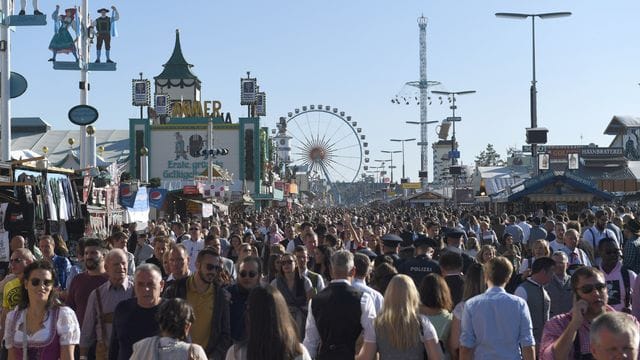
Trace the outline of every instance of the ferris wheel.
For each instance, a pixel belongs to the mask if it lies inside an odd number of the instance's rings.
[[[329,183],[342,182],[356,182],[362,171],[368,169],[369,157],[368,143],[361,127],[344,112],[330,106],[316,105],[297,107],[293,112],[289,112],[287,118],[281,117],[281,123],[286,120],[286,133],[291,138],[290,143],[291,153],[290,166],[306,166],[310,179],[326,179]]]

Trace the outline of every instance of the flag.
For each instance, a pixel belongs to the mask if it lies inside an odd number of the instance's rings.
[[[162,208],[163,205],[168,191],[167,189],[155,188],[148,188],[149,192],[148,196],[149,202],[149,206],[153,207],[154,208]]]
[[[129,184],[120,184],[119,191],[119,204],[124,207],[130,208],[133,207],[136,196],[137,191],[132,191],[131,185]]]

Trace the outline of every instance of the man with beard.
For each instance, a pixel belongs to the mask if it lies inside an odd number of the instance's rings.
[[[99,239],[89,239],[85,240],[84,255],[86,271],[76,276],[71,283],[68,292],[66,299],[66,305],[75,311],[79,324],[82,324],[87,304],[87,299],[92,291],[107,281],[108,277],[104,268],[104,257],[105,249],[102,243]]]
[[[124,300],[129,299],[133,297],[133,282],[127,277],[127,254],[121,249],[112,249],[105,257],[104,266],[108,277],[108,281],[101,285],[89,295],[84,318],[81,324],[80,353],[80,360],[84,356],[88,356],[93,359],[94,349],[97,358],[105,358],[98,355],[108,354],[113,322],[113,314],[117,304]],[[96,344],[95,349],[91,348]]]
[[[223,359],[231,343],[229,303],[224,291],[218,282],[219,277],[222,270],[222,260],[218,252],[211,248],[205,248],[198,252],[195,265],[197,271],[192,275],[175,281],[164,294],[165,298],[181,298],[187,301],[194,309],[195,320],[191,327],[190,333],[192,342],[201,345],[209,358]]]
[[[228,287],[227,290],[230,294],[230,331],[231,339],[235,342],[245,341],[247,335],[245,331],[245,317],[247,301],[250,291],[260,285],[261,270],[261,264],[259,258],[250,256],[240,261],[238,265],[238,278],[237,283]]]
[[[558,315],[551,319],[545,324],[540,349],[540,360],[585,358],[590,354],[590,330],[592,321],[600,315],[609,312],[615,311],[611,306],[607,305],[608,298],[607,287],[604,276],[601,271],[595,268],[585,266],[576,270],[571,277],[571,282],[574,295],[574,304],[570,312]],[[632,315],[626,315],[631,318],[636,327],[640,325]],[[581,354],[574,354],[577,349]]]

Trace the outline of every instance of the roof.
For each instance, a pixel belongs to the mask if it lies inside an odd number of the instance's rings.
[[[604,132],[604,134],[611,135],[616,135],[624,133],[627,128],[640,128],[640,118],[628,115],[615,115],[612,119],[607,127]]]
[[[491,195],[499,193],[508,187],[510,187],[526,179],[530,178],[530,175],[526,168],[517,166],[519,167],[479,167],[477,168],[480,178],[484,180],[486,194]]]
[[[193,65],[187,62],[182,53],[179,34],[179,30],[176,30],[176,38],[173,52],[169,60],[163,65],[164,69],[161,74],[155,77],[154,79],[193,79],[200,82],[197,76],[192,73],[190,69]]]
[[[49,149],[47,154],[50,164],[61,164],[68,160],[70,164],[76,163],[77,153],[80,143],[79,130],[52,130],[45,133],[28,134],[23,136],[18,135],[13,137],[12,142],[12,149],[19,150],[30,150],[41,155],[45,146]],[[95,134],[96,138],[96,146],[104,146],[104,152],[97,159],[98,165],[116,162],[120,163],[128,161],[129,151],[129,130],[96,130]],[[73,147],[68,144],[69,137],[75,140]],[[71,148],[75,154],[68,153]]]
[[[515,201],[532,194],[536,194],[547,186],[553,184],[564,183],[581,192],[591,194],[595,197],[608,201],[613,200],[613,195],[607,192],[602,191],[597,188],[593,182],[589,180],[570,172],[558,171],[549,171],[528,180],[520,187],[520,190],[512,194],[508,198],[509,202]],[[560,187],[557,187],[557,192],[552,196],[559,197],[562,195]]]

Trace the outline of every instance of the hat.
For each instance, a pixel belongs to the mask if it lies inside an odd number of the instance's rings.
[[[96,11],[99,13],[104,13],[102,12],[108,13],[109,11],[109,10],[105,8],[102,8]]]
[[[426,246],[434,248],[434,249],[438,247],[437,242],[433,239],[430,238],[423,234],[419,234],[416,240],[414,240],[414,245],[417,249],[417,247]]]
[[[447,230],[449,231],[445,231],[447,239],[448,238],[454,238],[458,239],[464,236],[466,234],[462,231],[454,228],[450,229]]]
[[[632,233],[636,235],[640,235],[640,223],[638,220],[634,219],[630,219],[624,226],[624,228],[628,230]]]
[[[391,247],[396,247],[403,241],[402,238],[394,234],[385,234],[381,239],[383,243],[384,246]]]
[[[367,256],[371,261],[375,260],[378,255],[370,249],[368,248],[363,248],[356,251],[359,253],[361,253]]]

